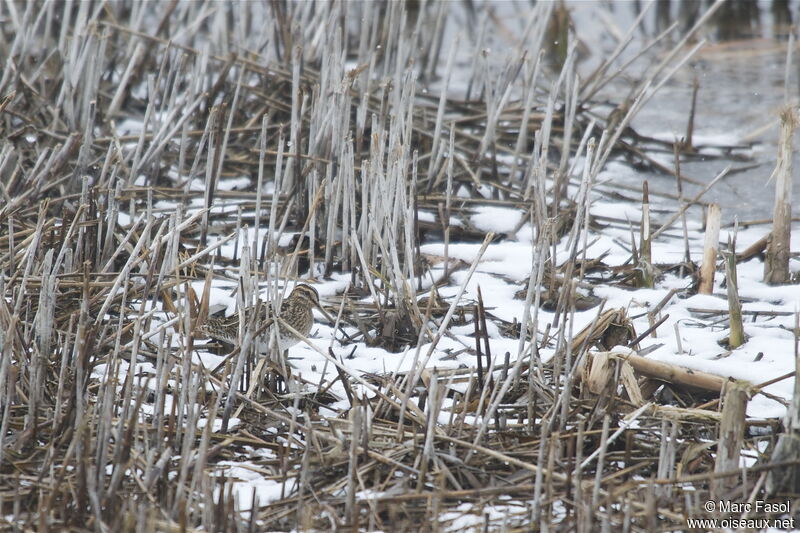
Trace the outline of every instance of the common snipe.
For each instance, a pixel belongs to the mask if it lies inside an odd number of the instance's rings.
[[[279,316],[281,321],[286,323],[304,337],[308,335],[314,323],[312,308],[320,307],[318,292],[312,287],[305,284],[299,284],[293,290],[289,296],[282,301]],[[240,312],[236,312],[232,316],[224,318],[209,317],[205,323],[199,327],[199,331],[207,337],[231,344],[238,344]],[[279,324],[280,349],[281,353],[301,340],[288,330],[283,324]],[[262,302],[260,306],[260,315],[256,325],[256,330],[263,330],[271,321],[270,305]],[[246,321],[255,310],[253,307],[245,309],[244,314]]]

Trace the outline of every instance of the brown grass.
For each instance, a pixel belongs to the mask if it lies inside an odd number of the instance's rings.
[[[570,33],[549,25],[551,5],[538,3],[509,59],[479,53],[494,23],[464,4],[462,13],[476,23],[474,39],[460,38],[473,63],[458,68],[443,30],[455,7],[447,2],[337,3],[60,3],[5,4],[0,45],[5,62],[0,82],[0,406],[0,526],[8,530],[69,531],[492,530],[625,528],[630,531],[683,529],[686,516],[703,517],[702,503],[710,498],[764,498],[763,479],[770,465],[714,474],[713,450],[720,429],[700,406],[717,395],[641,380],[643,401],[628,397],[622,364],[611,371],[605,397],[590,392],[581,376],[589,350],[636,340],[624,310],[603,314],[602,304],[592,329],[578,333],[569,328],[578,289],[601,283],[632,283],[634,266],[612,269],[586,256],[591,194],[618,195],[621,189],[596,186],[594,179],[611,153],[646,159],[627,123],[655,87],[665,82],[672,67],[666,59],[609,115],[593,97],[615,77],[611,59],[584,81],[575,76],[579,44],[571,39],[548,65],[540,54],[547,32]],[[281,279],[351,275],[350,292],[341,296],[340,320],[348,334],[324,356],[336,379],[306,382],[275,365],[250,381],[253,325],[218,373],[196,362],[195,326],[209,305],[205,296],[186,289],[192,279],[238,286],[241,302]],[[449,223],[451,218],[488,204],[520,207],[536,235],[522,323],[504,324],[479,302],[462,301],[453,272],[471,274],[478,264],[421,255],[421,241],[490,242],[511,238]],[[410,372],[363,376],[349,368],[345,357],[360,342],[408,352],[418,362]],[[473,323],[475,366],[461,370],[437,370],[428,362],[450,325]],[[248,476],[277,487],[273,501],[248,505],[235,483]],[[492,352],[487,320],[520,341],[517,354]],[[550,253],[563,235],[568,239],[569,261],[554,266]],[[731,494],[711,493],[713,478],[736,477]],[[552,325],[539,323],[544,297],[557,316]],[[667,57],[680,63],[689,58],[682,40]],[[457,286],[460,297],[444,301],[436,288]],[[127,120],[144,123],[141,133],[121,133]],[[229,479],[223,462],[248,463]],[[658,410],[668,394],[683,411]],[[238,238],[245,227],[262,229],[251,241]],[[746,435],[742,449],[753,450],[762,438]],[[467,94],[451,88],[456,67]],[[581,175],[572,167],[578,154],[588,161]],[[538,355],[547,346],[556,354],[546,365]],[[220,186],[241,175],[246,178],[238,189]],[[222,255],[219,247],[235,241],[235,254]],[[419,212],[434,213],[435,222],[420,222]],[[295,239],[280,247],[282,234]]]

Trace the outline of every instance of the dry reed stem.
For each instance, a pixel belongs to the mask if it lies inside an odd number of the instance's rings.
[[[579,374],[591,347],[617,326],[633,339],[625,313],[599,310],[586,332],[573,332],[577,291],[594,288],[588,249],[597,240],[590,200],[610,192],[595,180],[613,150],[653,161],[640,139],[621,138],[634,112],[695,52],[681,47],[720,5],[715,4],[635,89],[617,123],[599,127],[593,97],[668,35],[664,31],[617,65],[645,20],[643,12],[587,82],[577,75],[582,44],[559,19],[566,52],[554,70],[548,63],[547,24],[570,14],[541,2],[527,15],[519,45],[506,60],[488,52],[502,23],[471,5],[462,9],[477,21],[477,38],[464,34],[448,43],[455,3],[247,3],[5,4],[1,13],[0,127],[8,139],[0,148],[0,513],[13,529],[129,530],[408,529],[422,521],[447,531],[443,518],[457,512],[474,515],[502,504],[504,523],[486,514],[484,528],[577,527],[682,527],[683,516],[698,509],[688,493],[707,495],[710,481],[728,476],[740,482],[739,471],[714,473],[705,462],[692,476],[677,475],[676,458],[709,432],[690,422],[714,418],[703,410],[656,405],[636,381],[637,363],[622,361],[606,383],[614,401],[603,406],[583,387]],[[276,301],[288,279],[348,276],[337,319],[345,334],[325,350],[303,338],[325,367],[312,378],[274,371],[264,359],[248,370],[261,325],[241,323],[241,343],[229,355],[216,356],[194,336],[219,288],[235,286],[237,306],[253,303],[261,290]],[[507,325],[481,303],[473,315],[479,352],[487,356],[481,369],[436,369],[444,336],[466,351],[472,347],[452,330],[468,322],[473,304],[463,298],[491,243],[511,239],[528,223],[534,236],[522,323]],[[363,343],[388,342],[401,354],[384,375],[363,375],[345,359]],[[482,206],[507,207],[522,213],[516,230],[495,235],[461,223]],[[255,498],[250,508],[239,467],[270,485],[275,499]],[[440,230],[447,245],[443,268],[420,251]],[[454,244],[468,239],[482,244],[473,261],[455,260]],[[495,349],[494,328],[508,327],[518,353]],[[544,286],[556,291],[554,321],[543,320]],[[656,238],[725,175],[725,171],[650,238]],[[453,300],[440,302],[439,288],[458,288]],[[457,75],[469,80],[463,96],[455,82]],[[556,352],[553,364],[542,364],[542,352]],[[277,373],[286,376],[283,393],[275,388]],[[763,480],[746,486],[760,497]],[[541,87],[550,69],[555,83]],[[269,387],[258,378],[265,367]],[[653,189],[651,198],[671,198]]]

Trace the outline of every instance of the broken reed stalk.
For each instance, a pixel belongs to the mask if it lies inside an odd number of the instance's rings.
[[[589,391],[596,395],[600,395],[606,391],[606,389],[612,381],[613,375],[613,360],[609,352],[601,352],[592,354],[588,375],[585,380]]]
[[[680,169],[680,156],[683,145],[683,141],[676,141],[673,146],[674,163],[677,192],[677,198],[680,203],[683,203],[683,181]],[[681,214],[681,220],[683,233],[684,247],[684,263],[688,266],[691,262],[691,256],[685,210]],[[685,266],[682,264],[679,274],[683,278]]]
[[[737,262],[735,250],[736,239],[734,234],[733,240],[729,238],[728,247],[728,251],[724,252],[726,275],[729,313],[730,329],[728,344],[730,349],[735,349],[741,346],[745,341],[742,316],[742,308],[738,293]]]
[[[775,200],[773,214],[773,228],[767,243],[764,267],[764,282],[771,284],[787,283],[790,275],[789,265],[791,230],[792,175],[793,139],[797,123],[797,115],[792,106],[787,106],[781,113],[781,124],[777,163],[772,175],[775,179]]]
[[[494,360],[491,353],[491,347],[489,341],[489,335],[486,320],[486,314],[481,289],[479,284],[477,291],[478,293],[478,305],[477,303],[478,312],[476,318],[480,323],[479,334],[476,339],[478,343],[483,342],[483,352],[485,352],[486,360],[486,367],[487,371],[493,364]],[[487,374],[489,388],[494,388],[494,379],[492,373]],[[479,358],[481,352],[480,348],[478,347],[478,352]],[[484,386],[486,383],[482,383]]]
[[[648,377],[673,384],[714,392],[720,392],[727,380],[721,376],[691,369],[676,365],[639,356],[634,353],[618,352],[611,352],[610,355],[628,362],[636,372]],[[593,357],[595,353],[589,352]]]
[[[648,180],[643,181],[642,196],[642,219],[640,229],[640,251],[641,255],[640,260],[649,264],[652,263],[652,251],[650,235],[650,210],[649,193]],[[652,286],[652,278],[646,286]]]
[[[699,83],[696,73],[692,83],[692,90],[691,105],[687,125],[686,136],[682,143],[682,147],[688,152],[694,152],[693,139],[695,112],[699,87]],[[676,173],[676,178],[680,179],[680,175]]]
[[[712,294],[716,269],[716,261],[718,253],[718,246],[721,221],[721,210],[718,204],[713,203],[708,206],[706,220],[706,224],[704,246],[703,258],[700,269],[700,279],[698,289],[698,293],[703,294]]]
[[[800,312],[795,311],[794,324],[795,338],[795,379],[792,398],[783,421],[784,431],[779,437],[768,463],[774,465],[780,465],[785,462],[792,461],[788,467],[777,466],[770,469],[767,476],[766,485],[766,492],[770,495],[781,493],[795,493],[800,491],[800,464],[798,460],[800,456],[800,379],[796,378],[800,373]]]
[[[477,382],[479,390],[483,390],[484,386],[483,354],[481,346],[481,321],[479,316],[480,312],[480,308],[478,304],[473,305],[473,319],[474,329],[475,345],[477,364]]]
[[[751,385],[745,382],[735,381],[727,383],[723,399],[722,419],[720,424],[718,445],[714,468],[714,472],[726,472],[740,467],[740,455],[745,434],[745,423],[746,409],[750,394],[749,390]],[[713,480],[712,491],[713,497],[724,499],[728,490],[735,488],[741,482],[735,477],[726,477]]]
[[[650,229],[650,209],[648,181],[646,179],[643,184],[642,195],[642,218],[640,228],[640,246],[639,250],[640,254],[637,273],[640,277],[640,282],[638,286],[652,288],[654,283],[654,272],[652,264],[652,251]]]

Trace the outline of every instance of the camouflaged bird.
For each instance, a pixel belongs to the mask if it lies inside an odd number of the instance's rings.
[[[318,292],[311,286],[304,284],[299,284],[293,290],[282,302],[279,315],[281,320],[289,325],[304,337],[308,336],[314,323],[312,308],[320,306]],[[205,323],[199,327],[199,331],[204,335],[215,340],[221,341],[231,344],[237,344],[239,340],[239,327],[240,315],[238,311],[229,317],[221,318],[209,317]],[[288,330],[283,324],[279,324],[279,342],[281,352],[298,343],[301,339]],[[271,309],[269,305],[262,302],[260,309],[261,315],[256,324],[256,331],[261,330],[271,322]],[[244,314],[247,320],[254,311],[254,307],[246,308]]]

